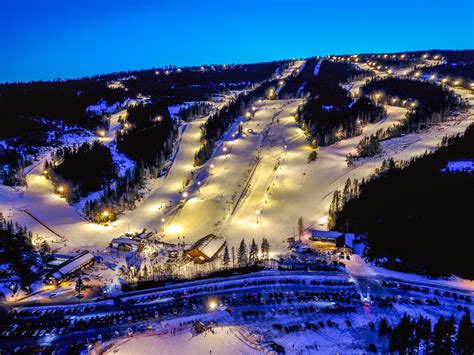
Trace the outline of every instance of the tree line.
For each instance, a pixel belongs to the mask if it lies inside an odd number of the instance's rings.
[[[432,124],[441,122],[447,118],[453,109],[465,108],[466,104],[452,91],[445,88],[435,83],[404,78],[392,77],[386,78],[375,78],[369,82],[360,89],[361,95],[378,96],[377,101],[381,103],[404,107],[408,108],[406,118],[403,122],[388,129],[386,134],[392,137],[418,131],[427,128]]]
[[[94,222],[101,223],[112,221],[121,213],[127,209],[134,209],[137,200],[141,198],[140,190],[144,185],[147,178],[156,178],[162,173],[166,160],[170,158],[178,131],[178,122],[170,118],[166,103],[152,101],[147,104],[143,103],[129,107],[126,121],[122,123],[123,129],[117,132],[117,150],[135,161],[136,165],[122,176],[116,177],[113,186],[108,185],[101,196],[95,200],[90,200],[85,203],[84,214]]]
[[[392,328],[386,318],[382,318],[378,325],[378,336],[381,342],[381,348],[378,349],[372,344],[369,349],[374,352],[379,351],[383,353],[387,352],[402,354],[411,354],[415,353],[422,354],[459,354],[466,355],[474,353],[474,330],[471,319],[469,310],[466,310],[457,325],[454,316],[447,318],[441,316],[433,326],[430,319],[420,315],[416,318],[413,318],[409,315],[405,313],[397,325]]]
[[[269,73],[267,80],[260,84],[250,90],[241,92],[237,97],[214,114],[209,117],[205,124],[201,127],[202,133],[201,141],[203,146],[196,152],[194,162],[195,166],[203,165],[211,157],[216,142],[221,139],[224,133],[235,120],[239,116],[243,115],[246,108],[258,99],[264,97],[268,97],[268,92],[275,89],[278,85],[279,79],[271,79],[273,73]]]
[[[16,223],[6,220],[0,212],[0,263],[8,266],[0,271],[0,278],[8,278],[16,275],[19,276],[21,288],[29,292],[29,286],[37,277],[43,267],[43,262],[49,260],[51,253],[49,246],[46,242],[41,243],[37,248],[32,244],[33,234],[24,227]]]
[[[330,208],[330,227],[341,231],[368,234],[370,258],[383,261],[383,265],[394,269],[433,275],[449,275],[454,274],[470,279],[474,278],[473,270],[466,267],[466,262],[471,256],[470,248],[463,247],[469,243],[471,212],[468,204],[474,197],[474,175],[463,171],[448,173],[444,169],[449,161],[466,160],[474,160],[474,126],[470,125],[464,134],[444,139],[436,151],[416,158],[402,164],[391,159],[384,161],[377,174],[359,185],[356,193],[336,192]]]
[[[97,191],[106,187],[110,188],[111,183],[117,176],[116,169],[110,149],[98,141],[91,143],[84,143],[78,146],[67,146],[54,151],[51,161],[47,160],[44,165],[44,174],[53,184],[54,188],[70,202],[76,202],[81,198],[86,196],[91,192]]]

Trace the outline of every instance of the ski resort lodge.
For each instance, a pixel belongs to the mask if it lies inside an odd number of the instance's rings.
[[[94,262],[94,257],[89,251],[84,251],[59,265],[49,274],[44,279],[45,283],[56,285],[62,281],[67,279],[71,277],[80,270]]]
[[[141,231],[143,232],[131,234],[127,233],[124,235],[114,239],[111,241],[110,246],[113,248],[125,251],[138,251],[138,252],[142,251],[145,245],[145,240],[154,234],[151,232],[146,232],[146,230]]]
[[[351,249],[353,253],[358,255],[362,255],[366,246],[366,239],[367,239],[365,235],[358,235],[351,233],[345,233],[334,231],[326,231],[316,230],[312,229],[311,239],[314,241],[322,241],[334,243],[338,247]]]
[[[194,261],[194,262],[199,264],[211,261],[216,258],[224,247],[226,242],[222,237],[218,237],[213,234],[210,234],[200,239],[190,248],[185,252],[186,256]]]

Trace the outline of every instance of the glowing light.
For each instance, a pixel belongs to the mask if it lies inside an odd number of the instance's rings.
[[[260,215],[261,214],[261,210],[259,209],[258,208],[255,212],[256,215]]]
[[[251,117],[251,113],[250,112],[246,112],[245,115],[245,117],[250,118]]]
[[[430,80],[432,80],[436,79],[436,74],[435,76],[434,74],[430,76]]]
[[[108,217],[109,216],[109,212],[106,210],[102,212],[102,216],[104,217]]]
[[[99,136],[101,137],[105,137],[105,131],[102,130],[98,132]]]
[[[455,80],[453,83],[454,86],[458,86],[461,82],[460,80]]]
[[[43,174],[45,175],[49,172],[47,170],[43,170]]]
[[[446,83],[450,80],[447,78],[443,78],[442,81],[442,83]]]
[[[162,116],[157,116],[156,119],[159,123],[160,122],[162,121]]]
[[[282,80],[280,80],[278,84],[280,87],[284,86],[284,81]]]
[[[182,227],[178,225],[170,225],[165,229],[165,233],[180,233],[182,231]]]
[[[214,168],[214,164],[211,164],[210,167],[212,170]]]
[[[217,302],[213,301],[211,301],[208,303],[208,307],[210,311],[212,311],[216,310],[217,306]]]
[[[57,190],[59,193],[63,193],[65,190],[65,189],[63,186],[59,186],[57,189]]]
[[[165,221],[165,219],[163,218],[161,218],[161,222],[164,223]]]
[[[226,152],[227,150],[226,146],[225,148],[224,146],[223,151]]]
[[[197,183],[200,187],[201,183],[199,180]]]

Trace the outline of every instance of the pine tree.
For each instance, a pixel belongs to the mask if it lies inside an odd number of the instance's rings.
[[[231,249],[232,263],[232,267],[235,267],[236,257],[235,248],[233,245]]]
[[[461,354],[474,354],[474,329],[472,325],[470,314],[469,310],[466,311],[459,323],[456,343],[455,346],[456,353]]]
[[[237,262],[239,267],[244,267],[248,265],[248,253],[247,246],[244,239],[242,239],[239,248],[237,255]]]
[[[45,261],[49,261],[52,256],[51,248],[50,248],[49,244],[45,241],[43,241],[40,246],[40,250],[39,250],[41,258]]]
[[[381,339],[383,344],[383,350],[385,347],[385,342],[389,335],[390,335],[391,329],[391,328],[386,318],[384,318],[386,317],[382,318],[380,322],[379,321],[378,335]]]
[[[454,317],[451,317],[448,321],[444,317],[440,317],[434,328],[433,335],[433,352],[437,354],[450,354],[452,351],[452,337],[455,333],[454,322]]]
[[[352,193],[352,185],[351,180],[352,179],[348,178],[343,189],[342,198],[342,203],[345,204],[351,199]]]
[[[268,241],[265,237],[263,237],[261,245],[261,248],[262,256],[264,260],[268,260],[269,259],[269,255],[270,245]]]
[[[427,318],[425,318],[420,315],[418,319],[417,323],[415,327],[415,331],[418,344],[418,346],[423,346],[425,350],[426,353],[429,340],[431,336],[431,321]]]
[[[81,296],[81,292],[84,288],[84,284],[81,278],[79,277],[77,280],[76,278],[75,289],[79,296],[80,294]]]
[[[301,242],[301,238],[302,236],[304,231],[303,218],[301,217],[299,217],[297,226],[298,228],[298,233],[299,239]]]
[[[255,264],[258,260],[258,247],[254,239],[252,239],[249,256],[249,262],[251,265]]]
[[[389,349],[390,352],[394,352],[405,353],[409,352],[412,348],[413,344],[413,325],[410,318],[407,314],[404,314],[398,325],[393,329],[390,340]]]
[[[227,243],[226,243],[223,256],[223,263],[226,268],[227,268],[231,260],[230,259],[229,251],[228,248]]]

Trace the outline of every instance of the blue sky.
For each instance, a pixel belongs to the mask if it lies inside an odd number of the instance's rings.
[[[77,77],[109,72],[157,67],[172,64],[179,66],[212,63],[245,63],[304,56],[367,52],[384,52],[435,48],[450,49],[474,48],[474,1],[470,0],[285,0],[175,0],[171,1],[117,0],[112,1],[88,0],[0,0],[0,82]]]

